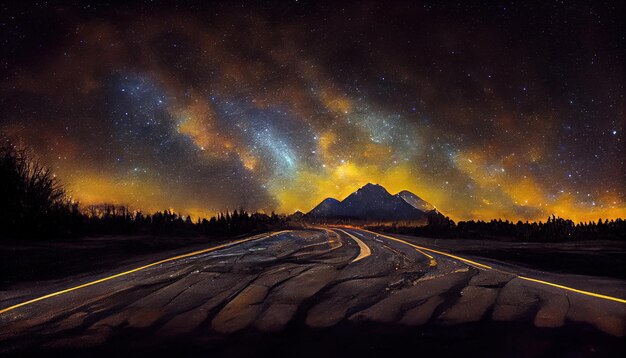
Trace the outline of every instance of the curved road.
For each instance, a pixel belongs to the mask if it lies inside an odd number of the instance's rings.
[[[507,269],[488,265],[478,259],[468,259],[414,244],[396,237],[352,228],[320,227],[257,236],[177,256],[156,259],[153,263],[139,267],[121,268],[107,276],[82,276],[78,281],[70,280],[59,281],[31,288],[16,288],[0,292],[0,353],[16,353],[37,350],[99,347],[129,337],[158,337],[161,342],[183,337],[206,343],[217,337],[243,332],[281,332],[287,328],[321,330],[343,325],[429,326],[448,327],[479,322],[520,322],[537,327],[583,326],[609,336],[624,337],[626,317],[626,297],[615,297],[581,290],[537,277],[521,277]]]

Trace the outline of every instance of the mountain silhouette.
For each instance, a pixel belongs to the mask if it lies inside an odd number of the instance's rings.
[[[306,216],[317,217],[333,217],[341,215],[341,202],[336,199],[332,198],[326,198],[319,204],[308,213],[307,212]]]
[[[422,199],[415,194],[407,190],[403,190],[396,195],[414,207],[422,211],[426,212],[435,210],[435,207],[431,204]]]
[[[408,191],[403,191],[395,195],[390,194],[382,185],[368,183],[341,201],[331,198],[327,198],[305,215],[311,218],[334,219],[351,219],[371,221],[377,220],[394,221],[418,221],[425,220],[429,215],[433,214],[434,207],[414,194]]]

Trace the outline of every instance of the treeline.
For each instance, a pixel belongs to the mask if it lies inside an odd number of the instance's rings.
[[[169,210],[161,211],[150,214],[144,214],[139,211],[130,211],[126,206],[104,205],[90,206],[82,214],[80,222],[77,226],[79,235],[143,234],[184,236],[189,235],[202,235],[227,236],[268,230],[284,226],[286,222],[286,218],[273,213],[269,215],[262,213],[248,213],[244,209],[222,212],[208,219],[204,218],[193,221],[190,216],[178,214]]]
[[[447,217],[436,221],[431,221],[427,225],[417,227],[392,225],[369,227],[373,230],[378,230],[402,234],[441,238],[483,239],[494,240],[544,241],[603,240],[626,240],[626,220],[621,219],[609,220],[603,220],[575,223],[571,220],[560,218],[553,215],[544,222],[525,222],[519,221],[515,223],[507,220],[475,221],[461,221],[457,223]]]
[[[129,210],[124,206],[108,205],[90,206],[82,209],[79,204],[70,200],[62,184],[48,169],[39,162],[30,158],[25,151],[18,150],[12,145],[0,146],[0,238],[40,238],[73,237],[114,234],[128,235],[135,234],[172,235],[180,236],[191,235],[204,235],[227,236],[268,230],[285,225],[286,218],[275,214],[249,213],[242,209],[221,213],[208,219],[198,219],[194,221],[188,216],[172,212],[167,210],[150,214]]]

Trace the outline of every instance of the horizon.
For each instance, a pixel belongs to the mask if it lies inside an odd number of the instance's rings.
[[[306,211],[296,210],[292,212],[281,212],[258,210],[249,210],[245,207],[227,208],[214,211],[206,215],[196,215],[182,211],[175,210],[174,208],[163,208],[147,211],[135,208],[123,203],[112,203],[108,202],[85,204],[77,202],[84,211],[93,206],[97,207],[100,206],[112,205],[118,207],[125,207],[133,213],[141,213],[145,215],[151,215],[160,212],[168,211],[175,214],[185,217],[189,217],[194,221],[216,217],[222,214],[244,211],[248,213],[257,213],[269,215],[273,213],[280,215],[289,216],[298,213],[306,214],[323,202],[329,199],[333,199],[339,202],[344,201],[349,196],[359,190],[368,185],[374,185],[383,187],[390,195],[395,196],[404,191],[407,191],[423,199],[422,197],[406,189],[395,192],[389,191],[383,186],[377,183],[369,182],[359,187],[352,192],[341,199],[335,197],[329,196],[314,205],[311,209]],[[598,220],[605,221],[625,220],[623,217],[608,218],[602,217],[586,220],[576,220],[569,217],[563,217],[553,213],[544,218],[523,220],[521,219],[515,220],[503,217],[494,217],[487,219],[476,219],[472,218],[466,219],[456,219],[451,217],[444,212],[435,207],[435,210],[440,213],[456,222],[482,221],[486,222],[495,221],[499,221],[515,223],[519,222],[526,223],[544,223],[549,219],[553,218],[567,220],[571,221],[575,224],[579,224],[596,223]],[[401,222],[406,220],[398,220]]]

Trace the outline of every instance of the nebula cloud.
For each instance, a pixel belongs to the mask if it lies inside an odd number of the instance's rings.
[[[46,5],[33,13],[6,8],[3,15],[0,139],[28,148],[50,165],[76,199],[84,203],[116,202],[147,211],[169,208],[194,215],[209,215],[219,210],[239,208],[279,212],[308,211],[327,196],[342,198],[367,182],[377,182],[393,192],[411,190],[454,219],[483,219],[538,220],[553,214],[578,220],[626,217],[626,191],[623,44],[623,9],[594,8],[594,4],[549,4],[482,7],[378,2],[326,6],[306,4],[235,6],[227,3],[194,8],[130,5],[101,7],[97,3],[78,6]]]

